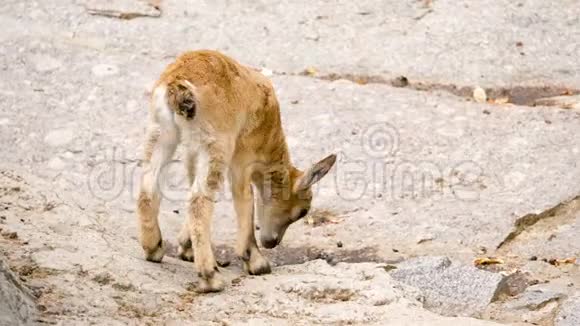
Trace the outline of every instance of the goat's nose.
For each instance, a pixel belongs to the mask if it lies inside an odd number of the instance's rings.
[[[278,243],[278,240],[275,236],[274,238],[264,239],[262,242],[262,244],[265,248],[270,249],[276,247]]]

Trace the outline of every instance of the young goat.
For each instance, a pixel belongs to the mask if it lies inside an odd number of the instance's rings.
[[[211,220],[216,199],[227,175],[230,181],[238,224],[236,254],[242,259],[245,271],[253,275],[270,273],[270,265],[258,248],[254,234],[254,198],[255,194],[261,242],[264,247],[272,248],[279,244],[288,226],[306,215],[310,208],[312,197],[311,186],[327,174],[335,162],[336,156],[330,155],[302,173],[292,165],[280,119],[279,105],[270,81],[257,71],[243,66],[225,55],[212,51],[196,51],[183,54],[163,72],[152,93],[141,186],[138,201],[138,211],[140,230],[140,241],[148,261],[160,262],[164,254],[164,247],[158,223],[159,208],[162,196],[160,192],[160,178],[163,168],[172,158],[178,143],[184,142],[186,155],[185,162],[190,187],[188,217],[179,235],[179,255],[181,259],[194,261],[200,278],[199,292],[221,291],[225,287],[215,261],[211,240]],[[253,192],[252,184],[258,193]]]

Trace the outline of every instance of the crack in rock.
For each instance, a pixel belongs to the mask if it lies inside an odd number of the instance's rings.
[[[498,250],[506,246],[515,240],[519,235],[533,226],[541,220],[555,217],[559,215],[564,211],[571,207],[580,203],[580,194],[578,196],[560,203],[555,206],[548,209],[538,214],[531,213],[523,216],[517,219],[514,226],[514,230],[507,235],[507,236],[497,247]]]
[[[580,89],[577,89],[554,85],[530,86],[522,86],[516,85],[508,87],[486,87],[484,90],[487,96],[487,102],[493,104],[510,104],[534,107],[537,105],[555,106],[566,109],[574,108],[580,106],[577,102],[578,95],[580,94]],[[297,74],[275,73],[279,75],[296,75],[305,76],[322,80],[333,81],[344,79],[361,85],[372,84],[383,84],[399,88],[408,88],[413,90],[426,92],[433,91],[444,91],[456,96],[468,99],[472,99],[474,90],[480,86],[461,86],[450,83],[442,83],[423,81],[416,81],[410,80],[405,76],[401,76],[393,78],[389,78],[378,75],[370,75],[346,73],[337,73],[319,74],[309,69]]]

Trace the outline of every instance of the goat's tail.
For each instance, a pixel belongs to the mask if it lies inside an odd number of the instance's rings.
[[[195,93],[195,86],[187,80],[182,79],[170,82],[167,86],[167,92],[166,94],[167,104],[171,110],[177,114],[182,116],[188,120],[192,120],[196,116],[197,103]]]

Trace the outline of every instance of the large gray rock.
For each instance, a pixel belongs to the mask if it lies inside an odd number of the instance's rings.
[[[393,278],[421,290],[425,297],[425,307],[440,314],[452,316],[456,315],[467,316],[472,316],[482,312],[490,304],[501,288],[503,277],[498,274],[480,270],[474,267],[452,263],[447,257],[421,257],[406,261],[398,265],[390,274]]]
[[[6,263],[0,257],[0,325],[4,326],[21,325],[32,325],[35,319],[36,313],[34,302],[27,289],[18,281],[17,277],[10,270]]]
[[[537,310],[551,302],[557,301],[567,296],[564,293],[546,288],[541,285],[539,286],[534,286],[529,288],[524,292],[517,296],[506,304],[508,309],[515,309],[522,310],[520,309],[531,310]]]
[[[552,324],[560,303],[566,298],[566,292],[548,285],[551,284],[540,284],[529,287],[522,293],[513,297],[506,296],[490,305],[484,316],[494,320],[501,320],[505,322],[511,322],[530,323],[536,325]]]
[[[560,310],[556,317],[555,322],[555,326],[575,326],[580,325],[580,295],[575,295],[577,296],[572,297],[567,300],[561,305]]]

